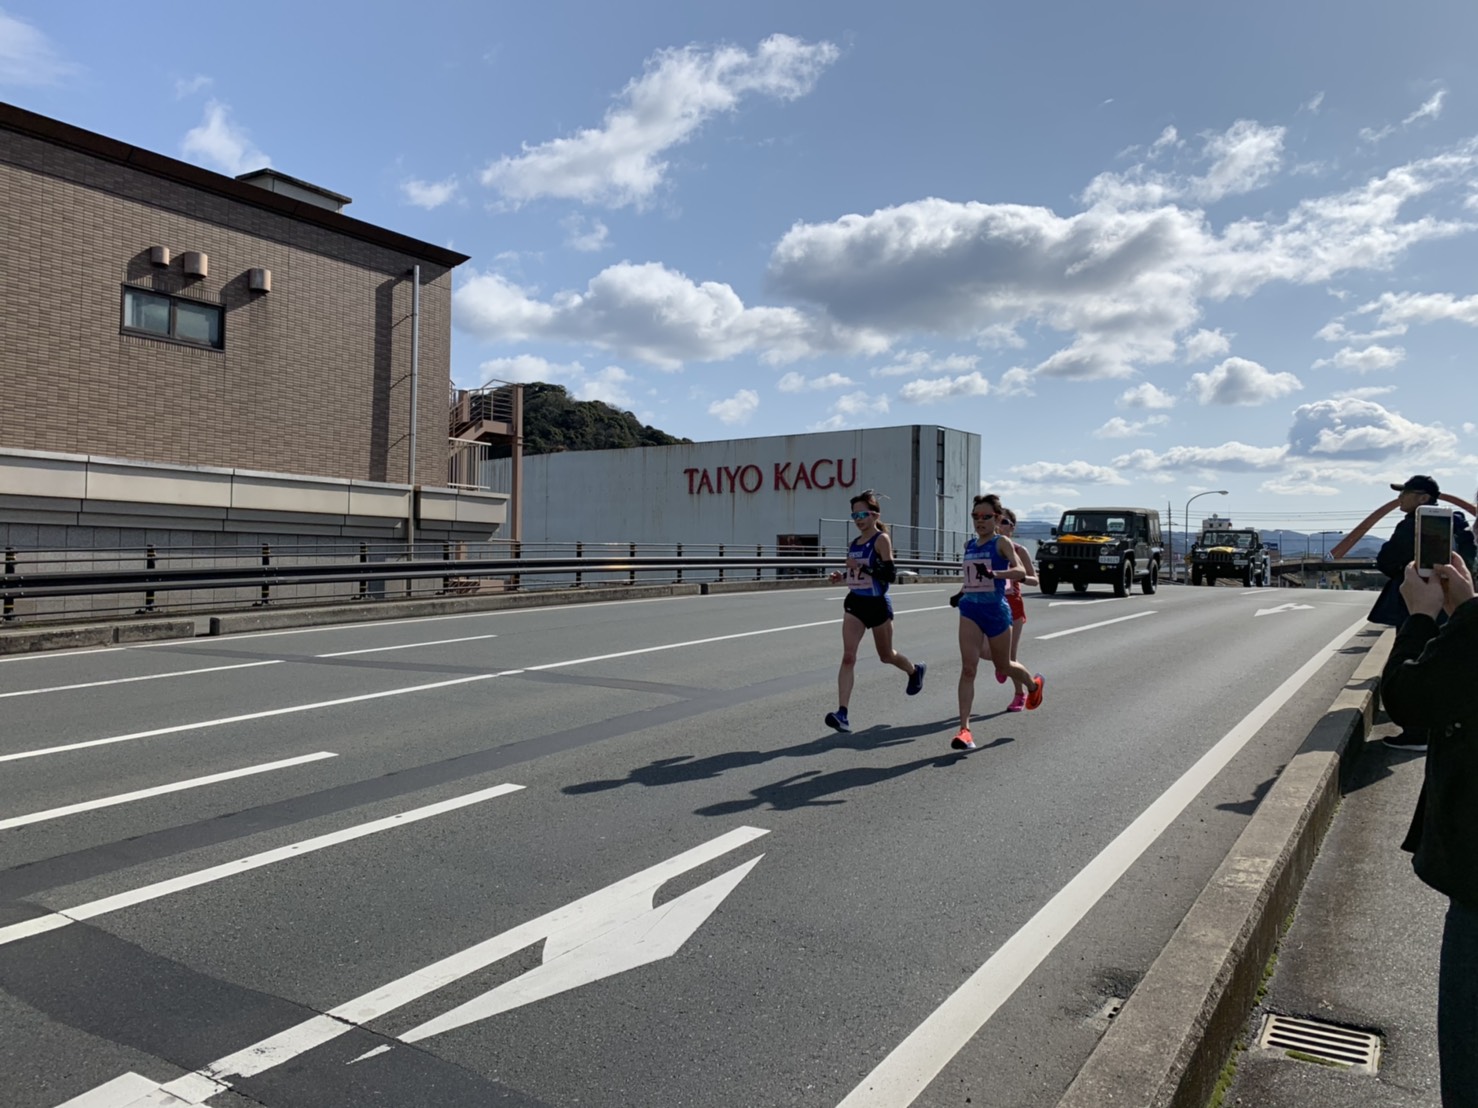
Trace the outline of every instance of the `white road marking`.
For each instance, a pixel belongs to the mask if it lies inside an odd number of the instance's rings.
[[[451,644],[481,640],[499,637],[491,633],[481,635],[424,642],[401,644],[313,655],[317,658],[333,658],[372,653]]]
[[[129,1072],[66,1102],[57,1108],[125,1108],[129,1105],[137,1103],[139,1097],[157,1091],[159,1084],[137,1073]]]
[[[1037,636],[1037,641],[1046,641],[1139,618],[1156,614],[1157,610],[1152,609],[1125,616],[1115,618],[1044,635]]]
[[[312,838],[68,908],[55,910],[51,914],[0,929],[1,945],[139,904],[343,843],[427,819],[523,789],[521,785],[505,783],[401,813]]]
[[[219,773],[173,783],[73,804],[19,816],[0,819],[0,831],[79,813],[113,806],[212,784],[336,757],[335,753],[317,752],[315,753]]]
[[[224,671],[283,664],[281,659],[275,659],[218,666],[89,682],[0,693],[0,698],[7,698],[76,690],[191,675],[215,673]]]
[[[1303,610],[1315,610],[1313,605],[1294,603],[1290,602],[1271,608],[1259,609],[1254,613],[1254,617],[1258,617],[1290,611]]]
[[[1126,597],[1107,597],[1098,599],[1077,601],[1071,600],[1065,600],[1053,601],[1048,604],[1048,607],[1062,606],[1084,606],[1098,604],[1109,603],[1129,599]]]
[[[200,1105],[231,1078],[251,1077],[278,1066],[484,968],[543,939],[559,943],[562,936],[591,936],[592,921],[611,917],[633,902],[650,907],[652,895],[667,881],[769,833],[766,829],[743,826],[521,925],[422,968],[304,1022],[225,1057],[187,1076],[155,1087],[162,1093],[175,1095],[186,1104]],[[128,1102],[116,1103],[88,1108],[126,1108]],[[202,1078],[216,1088],[209,1093],[201,1084]]]
[[[28,751],[0,755],[0,762],[14,761],[193,730],[205,729],[264,718],[332,707],[441,688],[485,680],[502,675],[497,672],[467,676],[436,682],[324,701],[177,725]]]
[[[942,1070],[1152,844],[1262,728],[1367,621],[1362,617],[1324,646],[1229,731],[1059,891],[839,1103],[838,1108],[907,1108]]]

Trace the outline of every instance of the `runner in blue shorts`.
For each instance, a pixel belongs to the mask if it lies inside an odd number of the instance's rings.
[[[839,707],[825,716],[825,724],[839,731],[851,731],[848,706],[853,687],[857,650],[865,633],[871,630],[880,662],[894,666],[908,674],[907,695],[915,695],[922,689],[927,665],[923,663],[912,663],[892,646],[892,608],[886,592],[895,575],[891,540],[880,520],[880,508],[875,492],[868,490],[851,499],[851,517],[859,533],[849,546],[846,571],[833,571],[828,577],[834,583],[846,582],[849,590],[844,602],[844,615],[842,629],[843,655],[838,674]]]
[[[959,639],[962,667],[959,683],[960,730],[950,744],[956,749],[967,750],[975,749],[969,726],[978,661],[988,651],[998,677],[1004,674],[1015,682],[1016,695],[1007,711],[1038,708],[1042,701],[1045,680],[1011,658],[1012,615],[1005,596],[1007,581],[1020,581],[1027,575],[1011,541],[996,531],[1003,511],[998,497],[990,494],[976,497],[972,509],[972,520],[976,535],[966,546],[962,565],[963,583],[958,602],[960,614]]]

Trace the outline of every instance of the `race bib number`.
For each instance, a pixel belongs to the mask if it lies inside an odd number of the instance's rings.
[[[847,560],[846,577],[846,583],[850,589],[866,590],[872,587],[872,578],[862,572],[866,564],[849,556]]]
[[[963,563],[963,591],[968,592],[983,592],[995,590],[995,580],[990,576],[991,570],[991,564],[988,559],[980,560],[965,559]]]

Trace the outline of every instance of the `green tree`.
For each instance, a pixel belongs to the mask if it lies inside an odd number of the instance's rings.
[[[567,451],[613,449],[690,443],[690,439],[674,437],[639,421],[632,413],[620,410],[600,401],[576,401],[571,398],[564,386],[539,382],[524,384],[523,403],[524,453],[530,455]]]

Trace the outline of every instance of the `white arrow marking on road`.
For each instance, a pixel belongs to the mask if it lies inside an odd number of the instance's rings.
[[[129,1099],[95,1099],[105,1085],[61,1107],[130,1108],[134,1105],[198,1105],[229,1087],[229,1079],[254,1076],[282,1064],[545,939],[546,963],[508,985],[551,971],[530,990],[549,989],[553,980],[586,974],[576,985],[654,960],[640,948],[656,931],[656,950],[696,917],[686,939],[760,858],[730,870],[653,911],[653,896],[664,883],[769,833],[766,829],[743,826],[521,925],[407,975],[173,1081],[155,1086],[152,1100],[140,1098],[136,1087],[128,1090]],[[590,974],[588,961],[574,956],[581,942],[593,942],[605,950],[606,960],[599,974]],[[460,1012],[500,992],[496,989],[454,1011]],[[608,969],[624,957],[630,965]],[[617,954],[623,944],[633,948]]]
[[[762,858],[762,854],[657,908],[651,906],[656,887],[645,896],[602,906],[595,915],[547,938],[541,966],[399,1036],[403,1042],[412,1043],[631,969],[673,956]]]
[[[1305,604],[1294,603],[1290,602],[1276,607],[1256,610],[1255,617],[1258,617],[1287,611],[1302,610],[1314,610],[1314,606]]]

